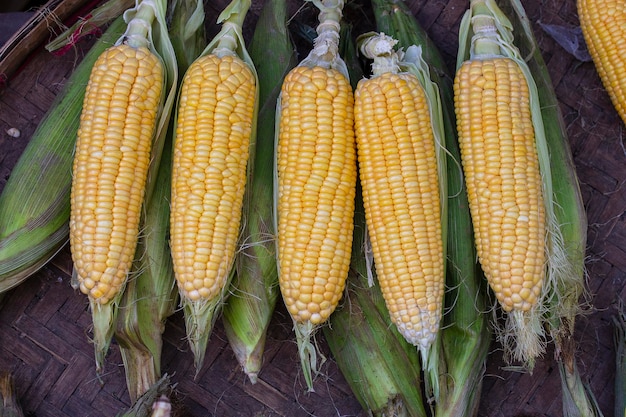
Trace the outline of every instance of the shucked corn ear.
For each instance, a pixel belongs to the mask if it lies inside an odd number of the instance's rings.
[[[256,67],[259,78],[259,110],[253,171],[248,180],[247,191],[249,195],[245,198],[244,215],[246,222],[243,228],[242,247],[236,258],[236,272],[231,285],[229,297],[222,311],[223,323],[227,338],[245,374],[254,383],[261,368],[267,332],[279,295],[275,245],[275,234],[273,212],[273,170],[276,100],[285,74],[297,63],[295,52],[286,24],[287,5],[285,0],[270,0],[265,3],[258,20],[249,48],[250,55]],[[272,39],[272,47],[267,49],[267,39]]]
[[[470,216],[460,163],[460,152],[456,133],[453,94],[452,77],[440,53],[405,2],[393,0],[373,0],[372,5],[378,30],[387,34],[398,40],[399,47],[407,48],[411,45],[421,45],[423,60],[429,65],[431,79],[438,85],[441,97],[445,136],[448,195],[447,203],[446,274],[446,291],[443,322],[439,339],[439,355],[437,375],[444,376],[439,378],[439,386],[432,386],[432,392],[427,389],[426,395],[435,397],[434,415],[439,417],[464,415],[468,416],[475,415],[478,406],[487,357],[491,341],[489,326],[487,299],[484,278],[478,265]]]
[[[22,282],[43,265],[67,242],[69,233],[68,223],[70,207],[71,168],[76,135],[87,81],[93,65],[98,55],[120,36],[125,26],[123,19],[119,17],[106,31],[86,55],[74,71],[33,134],[0,195],[0,293],[7,291]]]
[[[366,231],[365,218],[359,184],[357,183],[355,203],[354,227],[350,271],[346,282],[345,299],[331,315],[328,326],[323,327],[324,335],[334,359],[356,397],[366,412],[378,417],[394,415],[426,416],[422,394],[420,357],[417,349],[400,334],[391,320],[380,289],[375,279],[375,272],[370,268],[371,248],[365,242]],[[356,48],[350,33],[351,29],[348,25],[341,25],[340,53],[347,65],[353,89],[363,76],[363,71],[358,60]]]
[[[397,40],[383,34],[370,33],[358,37],[359,49],[366,58],[373,59],[371,78],[360,80],[355,93],[355,124],[359,169],[367,226],[378,279],[391,319],[408,342],[419,348],[424,369],[436,369],[437,357],[432,348],[437,338],[443,311],[447,190],[444,133],[438,88],[430,79],[428,67],[421,58],[421,49],[416,46],[408,47],[407,54],[415,54],[411,65],[405,59],[404,51],[393,50]]]
[[[78,138],[73,172],[71,228],[71,246],[81,291],[99,303],[105,304],[114,298],[124,283],[132,262],[137,241],[140,212],[149,162],[151,142],[156,120],[163,81],[163,70],[159,59],[145,47],[137,47],[121,44],[106,51],[95,64],[87,91]]]
[[[171,86],[176,84],[176,67],[165,24],[165,3],[142,1],[126,12],[127,30],[114,45],[102,53],[94,65],[86,91],[76,145],[72,175],[70,226],[70,241],[76,285],[88,296],[92,311],[97,371],[101,370],[104,358],[114,329],[118,302],[130,271],[137,244],[144,197],[149,199],[153,185],[148,186],[149,174],[158,167],[163,136],[172,102]]]
[[[317,353],[310,340],[316,328],[327,320],[341,298],[348,272],[351,251],[356,173],[356,156],[353,123],[353,95],[345,64],[338,54],[339,28],[343,5],[343,0],[328,0],[314,3],[320,10],[316,37],[313,48],[305,59],[285,77],[277,105],[278,128],[276,154],[277,195],[276,202],[278,274],[282,298],[293,320],[303,372],[308,389],[312,391],[312,372],[317,372]]]
[[[178,293],[175,282],[169,243],[169,224],[171,183],[173,127],[174,118],[171,118],[154,187],[151,198],[145,204],[145,212],[140,225],[141,230],[132,271],[133,278],[127,282],[119,307],[115,335],[123,361],[128,391],[132,403],[135,404],[146,392],[150,391],[161,375],[161,362],[162,336],[166,320],[175,310],[178,304]],[[195,18],[199,7],[204,17],[202,0],[182,0],[174,3],[169,3],[171,18],[179,25],[171,25],[169,33],[170,37],[182,37],[186,34],[189,41],[185,50],[176,49],[176,55],[179,71],[186,68],[187,57],[198,56],[202,51],[206,43],[204,35],[204,20]]]
[[[531,336],[541,333],[539,318],[540,299],[545,278],[546,242],[545,192],[542,183],[527,77],[517,60],[504,55],[497,33],[488,32],[497,26],[485,2],[471,1],[470,10],[473,17],[471,23],[474,34],[470,59],[458,64],[454,85],[457,126],[463,167],[479,260],[491,287],[504,311],[509,313],[515,324],[523,333]],[[528,362],[543,351],[540,337],[529,337],[527,341],[519,340],[518,345],[522,350],[518,358]]]
[[[576,0],[577,8],[580,24],[585,41],[602,82],[616,110],[624,123],[626,123],[626,73],[624,73],[624,67],[626,63],[626,9],[622,2],[601,0]]]
[[[239,241],[245,186],[250,165],[249,156],[254,150],[254,144],[258,95],[256,72],[245,48],[241,27],[250,5],[250,0],[234,0],[220,15],[217,23],[223,23],[222,29],[188,69],[183,79],[179,98],[173,161],[171,209],[171,246],[175,274],[184,310],[187,334],[194,356],[196,371],[200,372],[209,336],[218,312],[227,294]]]
[[[549,301],[559,281],[571,273],[559,220],[555,213],[554,187],[545,129],[539,104],[537,88],[528,67],[514,44],[511,24],[493,0],[472,0],[461,25],[459,53],[455,81],[455,101],[460,147],[479,259],[488,281],[507,317],[505,328],[497,334],[504,346],[506,358],[522,361],[523,366],[532,369],[535,358],[544,352],[546,341],[543,320],[550,307]]]
[[[518,0],[500,3],[502,10],[510,16],[516,38],[516,44],[524,56],[537,87],[547,146],[550,156],[550,169],[553,186],[553,208],[562,240],[563,252],[558,271],[556,283],[549,293],[549,304],[545,321],[555,345],[555,355],[559,368],[562,382],[563,404],[563,415],[568,417],[579,416],[602,416],[593,395],[581,378],[576,363],[577,346],[573,335],[576,318],[581,309],[581,302],[586,302],[587,295],[585,285],[585,254],[587,234],[587,219],[579,186],[573,159],[567,136],[567,131],[550,77],[523,6]]]

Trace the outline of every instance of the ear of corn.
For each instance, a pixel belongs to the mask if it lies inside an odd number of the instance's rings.
[[[127,282],[120,303],[115,333],[124,365],[127,386],[130,398],[133,404],[156,384],[161,375],[161,359],[162,337],[166,320],[175,310],[178,302],[178,293],[176,288],[168,239],[169,235],[169,228],[173,126],[172,119],[164,145],[152,197],[145,207],[145,215],[142,219],[141,229],[132,272],[133,278]],[[183,56],[180,49],[176,50],[179,71],[185,71],[186,56],[199,55],[204,47],[204,26],[202,21],[198,22],[195,18],[198,8],[202,9],[202,2],[197,0],[183,0],[170,5],[170,13],[173,21],[180,22],[188,21],[187,30],[195,34],[196,38],[188,38],[189,42]],[[169,32],[173,38],[182,37],[183,25],[173,25]],[[198,30],[193,30],[194,24]]]
[[[339,32],[343,1],[328,1],[313,3],[320,9],[317,33],[313,48],[305,59],[285,77],[277,105],[276,187],[278,275],[282,298],[293,321],[304,376],[308,389],[312,390],[313,373],[317,372],[317,352],[311,340],[318,326],[326,322],[341,298],[348,272],[351,248],[356,177],[356,157],[353,124],[353,96],[345,63],[338,54]]]
[[[495,2],[472,1],[462,25],[473,34],[469,59],[462,57],[464,41],[461,39],[454,86],[457,123],[462,159],[479,260],[489,283],[508,319],[506,325],[510,330],[499,333],[508,352],[531,368],[535,357],[543,353],[545,345],[544,334],[540,322],[542,299],[546,285],[545,276],[547,225],[545,210],[549,205],[550,191],[542,183],[542,171],[550,167],[545,162],[548,154],[542,154],[543,162],[540,170],[539,153],[545,150],[545,141],[534,127],[542,121],[531,113],[531,96],[534,101],[537,94],[530,91],[527,71],[522,71],[523,62],[514,54],[519,52],[505,41],[512,42],[509,24],[497,15]],[[459,36],[469,36],[464,30]],[[500,38],[497,29],[505,34]],[[540,141],[544,144],[539,152]]]
[[[254,154],[256,119],[258,108],[258,82],[254,66],[245,48],[241,28],[250,4],[249,0],[235,0],[220,15],[217,23],[223,23],[222,29],[188,69],[182,83],[178,106],[172,177],[171,220],[171,245],[175,273],[185,317],[186,328],[197,372],[201,369],[208,340],[219,310],[225,300],[234,269],[233,265],[239,242],[245,189],[248,173],[252,168],[248,155]]]
[[[554,300],[563,301],[567,288],[580,280],[580,243],[585,240],[583,235],[575,233],[573,246],[569,248],[563,235],[577,229],[581,220],[564,219],[572,214],[563,212],[561,198],[576,198],[577,190],[571,189],[560,196],[555,190],[565,189],[572,186],[572,172],[568,172],[567,160],[551,158],[552,147],[559,148],[558,155],[563,155],[563,137],[553,130],[546,130],[541,111],[546,106],[541,101],[538,90],[529,67],[521,57],[520,51],[514,43],[512,24],[493,1],[473,1],[463,20],[460,35],[458,66],[471,67],[474,61],[482,60],[489,65],[500,65],[495,61],[504,62],[516,72],[517,85],[524,91],[524,95],[511,95],[518,98],[525,96],[524,110],[527,123],[531,123],[532,128],[527,128],[529,135],[534,135],[534,146],[529,142],[526,155],[537,154],[534,164],[538,164],[540,181],[538,190],[529,195],[531,203],[542,197],[544,203],[526,214],[522,211],[531,207],[519,200],[502,207],[512,218],[515,213],[519,222],[524,222],[526,218],[545,216],[544,226],[540,226],[539,234],[529,240],[529,249],[536,242],[544,246],[541,253],[529,254],[535,265],[538,256],[544,260],[538,267],[542,270],[529,276],[527,281],[519,279],[520,275],[514,275],[517,263],[497,266],[505,273],[500,275],[500,280],[494,280],[494,266],[488,266],[481,240],[489,239],[493,242],[510,240],[505,234],[481,236],[478,227],[480,220],[476,207],[472,208],[479,256],[492,289],[496,292],[507,317],[504,331],[498,333],[499,339],[504,344],[506,360],[519,360],[527,369],[532,369],[536,357],[544,352],[547,339],[544,329],[545,321],[558,311]],[[460,85],[455,85],[458,123],[463,158],[465,144],[473,143],[465,130],[469,126],[461,104],[462,96]],[[502,198],[511,191],[529,190],[530,177],[527,172],[522,182],[520,177],[512,182],[513,187],[504,188],[499,192]],[[503,139],[511,135],[521,135],[522,121],[514,121],[515,129],[508,129],[504,123],[497,135]],[[497,176],[486,176],[474,184],[481,186],[487,182],[510,181],[505,168]],[[506,245],[496,246],[492,249],[504,259],[510,253]],[[499,196],[484,188],[476,188],[477,195]],[[561,226],[566,220],[578,223],[569,231]],[[473,197],[470,188],[471,179],[466,168],[466,174],[471,207]],[[513,247],[514,259],[521,255],[523,245]],[[494,154],[493,160],[497,161],[504,157],[506,150]],[[491,83],[485,82],[487,95],[494,91]],[[461,69],[456,76],[460,83],[463,76]],[[501,57],[490,58],[480,54],[485,53]],[[561,181],[557,178],[559,173],[566,173]],[[514,224],[516,230],[522,230],[521,224]],[[506,106],[507,113],[512,106],[509,102]],[[578,211],[576,204],[571,210]],[[539,272],[546,277],[538,277]],[[468,58],[470,62],[462,64]]]
[[[433,390],[437,388],[437,339],[443,310],[447,192],[444,138],[440,100],[437,86],[431,82],[428,68],[421,58],[421,50],[415,46],[408,48],[406,58],[403,51],[394,51],[396,40],[383,34],[372,33],[358,37],[359,49],[366,58],[373,59],[371,78],[360,80],[355,93],[355,123],[359,168],[366,219],[378,280],[393,322],[408,342],[418,347],[422,355],[422,365],[431,378]],[[410,54],[412,61],[410,66],[407,59]]]
[[[100,55],[93,68],[85,95],[74,159],[71,198],[70,227],[70,243],[76,281],[82,292],[88,295],[92,313],[96,369],[100,372],[114,330],[118,303],[129,274],[137,243],[144,199],[149,203],[171,108],[177,76],[176,62],[167,33],[164,2],[138,2],[135,8],[127,10],[124,16],[128,24],[126,31],[116,44]]]
[[[71,169],[76,132],[78,128],[85,88],[92,66],[99,54],[119,37],[125,26],[123,19],[119,17],[107,30],[86,55],[71,76],[38,126],[13,170],[0,196],[0,294],[18,285],[41,267],[67,242],[69,233],[68,223],[70,208],[70,196],[71,176],[67,174]],[[33,172],[33,167],[37,167],[37,172]]]
[[[537,87],[547,146],[550,156],[551,177],[553,185],[553,208],[562,240],[563,250],[555,284],[549,296],[549,301],[545,321],[555,345],[555,355],[561,375],[563,398],[563,416],[602,416],[593,394],[582,380],[576,364],[576,356],[577,346],[573,335],[576,316],[580,313],[580,303],[587,301],[585,282],[585,254],[587,234],[587,218],[569,145],[566,128],[549,74],[522,4],[516,0],[502,3],[502,9],[511,17],[517,44],[523,56],[527,57],[526,61]]]
[[[374,0],[372,4],[378,30],[398,39],[400,47],[406,48],[412,45],[421,45],[424,59],[429,64],[431,78],[440,88],[447,154],[448,201],[446,291],[443,325],[441,329],[439,367],[439,391],[434,413],[438,417],[465,415],[475,415],[478,405],[491,337],[488,323],[486,290],[483,276],[478,265],[470,216],[460,163],[460,153],[455,126],[452,80],[446,65],[437,49],[405,3],[401,1]]]
[[[245,198],[242,249],[237,253],[236,272],[230,289],[231,293],[223,310],[223,323],[228,340],[243,370],[252,383],[256,383],[257,375],[261,368],[267,331],[279,294],[275,247],[275,234],[273,212],[273,168],[276,101],[284,76],[296,63],[295,51],[287,30],[286,19],[286,0],[270,0],[263,6],[249,49],[250,54],[259,75],[259,111],[253,173],[248,179],[247,191],[249,195]],[[272,47],[268,49],[266,39],[272,39]]]
[[[602,82],[617,112],[624,123],[626,123],[626,78],[623,73],[625,64],[626,48],[624,41],[626,40],[626,11],[622,3],[618,1],[592,0],[577,0],[576,5],[581,29],[590,54]]]
[[[324,335],[334,359],[356,397],[366,412],[378,417],[395,415],[426,416],[421,387],[421,371],[419,354],[413,345],[409,344],[392,323],[383,297],[371,266],[370,246],[365,242],[366,230],[365,217],[359,184],[357,183],[351,263],[348,278],[346,284],[345,299],[330,317],[330,325],[323,327]],[[346,25],[342,25],[340,44],[340,52],[347,65],[354,88],[363,75],[350,34],[350,30]]]

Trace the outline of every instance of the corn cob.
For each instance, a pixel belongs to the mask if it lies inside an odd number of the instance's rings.
[[[550,291],[545,321],[555,345],[555,355],[561,375],[563,399],[563,415],[568,417],[579,416],[602,416],[593,394],[582,380],[576,364],[576,356],[577,346],[573,335],[576,317],[581,311],[581,301],[586,302],[588,296],[585,286],[585,254],[587,234],[587,218],[568,141],[566,128],[549,74],[523,6],[518,0],[501,3],[502,10],[510,16],[516,35],[516,41],[522,55],[526,57],[529,69],[536,84],[548,151],[553,192],[553,210],[562,247],[562,253],[552,250],[560,258],[554,286]]]
[[[421,370],[419,353],[398,331],[391,319],[371,265],[371,248],[366,242],[366,229],[361,190],[357,182],[352,250],[350,269],[346,285],[345,300],[330,317],[329,326],[323,326],[324,335],[334,359],[353,392],[365,411],[373,416],[409,415],[414,416],[426,416],[421,388]],[[342,25],[340,44],[340,53],[347,65],[354,90],[358,81],[364,77],[347,25]]]
[[[252,383],[256,382],[258,373],[261,368],[267,331],[279,296],[275,246],[275,235],[273,213],[273,170],[276,100],[285,74],[296,64],[295,51],[287,30],[285,0],[270,0],[263,7],[249,48],[250,54],[259,74],[259,111],[254,169],[247,190],[249,194],[245,201],[244,216],[247,220],[243,230],[243,247],[236,256],[236,272],[231,285],[229,298],[223,309],[223,323],[228,340],[243,370]],[[268,51],[266,39],[272,39],[272,46]]]
[[[626,48],[625,44],[626,36],[626,10],[621,2],[593,0],[577,0],[577,10],[584,39],[601,80],[617,112],[625,124],[626,122],[626,78],[623,73],[625,62]]]
[[[197,373],[201,369],[208,340],[218,311],[226,296],[232,273],[240,232],[244,192],[250,167],[249,156],[254,150],[254,145],[258,96],[256,71],[246,51],[240,28],[250,5],[250,0],[235,0],[222,12],[217,23],[224,22],[223,28],[188,69],[183,80],[179,99],[173,162],[171,210],[171,246],[175,274],[185,315],[187,334],[193,353]]]
[[[73,169],[70,227],[71,231],[70,240],[81,291],[100,304],[106,304],[120,291],[130,267],[136,246],[141,206],[149,160],[151,143],[163,81],[162,67],[158,58],[144,47],[136,48],[125,43],[107,50],[95,64],[87,91],[79,130]],[[105,133],[107,125],[112,127],[110,133]],[[138,98],[130,102],[130,96]]]
[[[443,311],[446,207],[447,198],[445,156],[442,150],[444,137],[440,102],[437,87],[431,83],[428,69],[421,59],[421,51],[415,46],[406,52],[420,51],[414,61],[424,64],[425,72],[410,71],[404,61],[404,51],[394,51],[396,40],[383,34],[370,33],[358,37],[359,49],[366,58],[373,59],[371,78],[360,80],[355,93],[355,123],[359,168],[367,226],[379,283],[392,320],[406,340],[420,349],[424,369],[436,369],[437,356],[432,348],[438,334]]]
[[[89,299],[94,327],[94,342],[97,372],[101,370],[115,326],[117,306],[130,271],[137,244],[141,213],[144,197],[148,200],[152,192],[154,176],[159,165],[164,132],[172,102],[172,90],[177,78],[175,59],[165,29],[165,2],[138,2],[137,7],[126,12],[127,30],[117,42],[100,56],[94,65],[86,91],[74,157],[70,217],[70,247],[74,264],[74,283]],[[159,28],[160,38],[152,39],[152,24]]]
[[[133,404],[156,383],[161,376],[161,362],[162,336],[167,318],[175,311],[178,301],[178,294],[174,277],[169,242],[169,199],[171,191],[172,138],[173,134],[169,128],[165,140],[155,186],[150,199],[145,203],[145,215],[142,219],[141,229],[132,272],[133,279],[128,281],[120,302],[115,333],[115,337],[118,342],[124,366],[128,393]],[[194,18],[194,14],[203,3],[198,0],[185,0],[169,4],[169,15],[180,25],[173,25],[170,29],[171,38],[182,36],[180,32],[191,32],[199,39],[187,38],[189,42],[185,51],[177,49],[176,54],[179,71],[184,71],[188,56],[199,55],[204,48],[204,20]],[[193,29],[195,23],[197,30]]]
[[[87,81],[96,58],[123,33],[125,25],[123,19],[119,17],[103,34],[74,71],[33,134],[0,195],[0,294],[18,285],[45,264],[67,241],[69,233],[68,221],[69,217],[71,177],[68,173],[71,168],[76,135]],[[38,172],[33,176],[33,166],[38,167]]]
[[[436,396],[434,415],[439,417],[464,415],[468,416],[475,415],[478,406],[487,357],[491,340],[488,317],[484,312],[488,310],[484,278],[478,265],[467,198],[464,187],[462,173],[459,169],[460,153],[455,126],[452,78],[442,57],[405,2],[401,0],[373,0],[372,5],[378,30],[396,38],[400,47],[407,48],[411,45],[421,45],[424,59],[429,64],[431,78],[438,85],[441,96],[447,154],[448,202],[447,206],[446,291],[443,322],[440,340],[440,354],[437,374],[447,376],[439,379],[439,386],[433,386],[433,391],[426,394]]]
[[[549,297],[553,296],[557,283],[572,273],[557,215],[550,157],[536,86],[529,69],[514,44],[511,23],[492,0],[473,0],[461,24],[460,43],[455,82],[455,102],[462,158],[479,259],[488,281],[507,317],[504,329],[499,329],[498,336],[504,346],[506,360],[519,360],[528,369],[532,369],[535,358],[544,352],[547,339],[542,321],[550,308]],[[484,102],[483,110],[468,104]],[[489,122],[483,126],[480,114]]]
[[[317,373],[317,353],[311,339],[317,327],[325,322],[336,307],[342,295],[350,261],[356,177],[356,157],[353,126],[353,96],[345,64],[338,54],[339,32],[343,1],[327,0],[316,4],[320,10],[317,34],[313,48],[305,59],[285,77],[277,105],[278,123],[276,157],[277,193],[276,200],[278,276],[282,298],[293,321],[304,376],[308,389],[312,391],[312,371]]]

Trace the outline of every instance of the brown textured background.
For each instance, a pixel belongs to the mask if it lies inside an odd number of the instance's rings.
[[[626,266],[626,188],[626,153],[623,140],[623,125],[613,108],[592,64],[580,61],[558,45],[539,23],[574,29],[579,25],[574,0],[524,0],[523,4],[530,18],[560,101],[587,211],[589,227],[587,258],[588,284],[592,304],[577,322],[575,338],[579,344],[578,365],[584,381],[588,382],[605,416],[613,416],[615,366],[612,318],[617,297],[623,298]],[[26,414],[42,417],[111,416],[129,406],[120,355],[114,342],[107,360],[106,373],[99,382],[95,375],[92,347],[89,342],[90,315],[86,298],[69,286],[70,259],[66,247],[51,263],[20,286],[6,294],[0,304],[0,370],[10,371],[14,375],[17,391]],[[314,393],[306,393],[289,320],[280,301],[269,332],[264,365],[256,385],[250,384],[238,367],[219,322],[212,336],[204,367],[194,382],[192,359],[185,340],[181,312],[176,313],[168,322],[165,334],[163,371],[172,374],[177,387],[177,404],[184,416],[365,416],[330,356],[323,368],[325,376],[317,379]],[[39,121],[88,45],[88,41],[78,50],[59,57],[37,50],[0,92],[0,190]],[[550,352],[537,364],[532,375],[503,370],[498,346],[494,345],[489,357],[479,415],[489,417],[562,416],[559,374]],[[443,53],[451,66],[455,62],[459,21],[467,6],[467,1],[414,0],[407,3]],[[23,136],[14,139],[4,132],[11,127],[19,128]],[[248,20],[254,23],[261,2],[256,0]],[[289,7],[295,12],[301,2],[292,0]],[[207,5],[208,19],[214,19],[213,9]],[[329,352],[320,333],[319,340],[324,351]],[[359,0],[366,10],[369,3]]]

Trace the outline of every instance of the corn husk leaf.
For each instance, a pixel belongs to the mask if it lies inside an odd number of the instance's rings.
[[[374,417],[393,416],[407,416],[418,417],[427,416],[422,396],[420,356],[416,348],[405,340],[391,321],[383,296],[377,281],[371,282],[372,272],[365,260],[370,256],[368,247],[365,243],[365,217],[359,189],[357,198],[351,267],[346,285],[346,290],[341,305],[331,314],[330,325],[323,327],[324,335],[334,359],[352,391],[364,410]]]
[[[175,53],[169,38],[166,17],[167,4],[166,0],[137,0],[134,8],[127,10],[124,14],[124,20],[128,23],[127,30],[115,43],[120,43],[126,40],[135,23],[134,18],[143,22],[136,26],[148,24],[147,38],[150,48],[162,59],[165,68],[164,87],[153,140],[150,164],[146,184],[143,213],[149,204],[156,184],[156,180],[173,105],[178,77],[178,70]],[[93,329],[93,339],[97,374],[102,371],[105,357],[115,330],[120,300],[124,292],[124,286],[112,300],[105,304],[98,303],[89,297],[90,308],[92,313]],[[76,281],[75,273],[72,281]]]
[[[161,360],[162,336],[167,318],[175,311],[178,299],[168,241],[169,225],[169,202],[171,175],[171,146],[168,140],[164,151],[157,186],[154,190],[153,197],[146,208],[146,214],[142,224],[142,235],[139,240],[135,258],[132,276],[127,283],[119,305],[115,337],[118,342],[124,366],[127,386],[132,404],[151,387],[161,377]]]
[[[181,296],[181,303],[184,313],[187,337],[193,353],[196,376],[201,369],[203,363],[208,341],[217,318],[229,294],[230,283],[235,271],[234,262],[229,269],[220,294],[212,299],[208,300],[204,299],[193,301]],[[234,54],[243,60],[249,67],[255,78],[255,86],[259,84],[257,73],[253,62],[246,47],[242,31],[243,24],[251,4],[251,0],[233,0],[220,14],[217,19],[217,23],[222,25],[221,29],[209,42],[199,56],[204,56],[210,54]],[[252,128],[249,149],[249,155],[255,155],[256,128],[259,100],[259,90],[257,87],[254,106]],[[253,168],[253,158],[249,159],[247,169],[247,178],[250,178]],[[246,224],[246,219],[242,219],[242,225]],[[244,206],[248,205],[244,200]]]
[[[286,0],[268,0],[262,10],[249,48],[249,52],[259,75],[259,110],[253,175],[249,178],[244,216],[246,220],[243,231],[243,246],[237,256],[236,271],[230,290],[231,294],[223,309],[223,323],[228,340],[242,369],[252,383],[256,382],[262,363],[267,330],[279,295],[275,248],[275,234],[272,205],[273,185],[272,165],[274,152],[275,104],[284,76],[297,62],[294,48],[286,28]],[[267,49],[267,39],[272,39],[272,47]]]
[[[13,382],[13,377],[7,372],[0,372],[0,417],[24,417],[23,411],[18,401]]]
[[[13,170],[0,196],[0,294],[18,285],[48,262],[68,241],[69,226],[71,175],[73,152],[86,85],[93,65],[99,54],[120,36],[125,26],[123,19],[119,17],[104,33],[78,65],[38,126]]]
[[[169,400],[175,387],[171,383],[171,379],[169,375],[165,374],[156,381],[133,403],[132,407],[124,412],[117,414],[116,417],[169,417],[171,409],[171,404]],[[159,411],[165,409],[165,413]]]
[[[441,97],[447,155],[448,206],[446,291],[444,321],[440,337],[439,375],[446,375],[439,380],[438,395],[435,410],[435,416],[476,416],[491,337],[486,314],[487,306],[485,282],[477,262],[472,226],[460,163],[460,152],[456,134],[452,85],[450,72],[446,66],[440,53],[403,0],[372,0],[378,30],[394,37],[399,41],[399,46],[406,48],[412,45],[421,45],[424,59],[429,66],[431,79],[438,85]]]
[[[179,74],[184,74],[188,67],[206,47],[205,12],[202,0],[169,0],[168,5],[168,22],[170,22],[170,28],[169,32],[171,41],[177,58]]]
[[[92,10],[88,15],[81,17],[71,26],[57,36],[51,41],[45,45],[47,51],[61,54],[71,48],[84,37],[92,33],[100,31],[100,27],[119,17],[128,9],[133,6],[135,0],[109,0]]]

